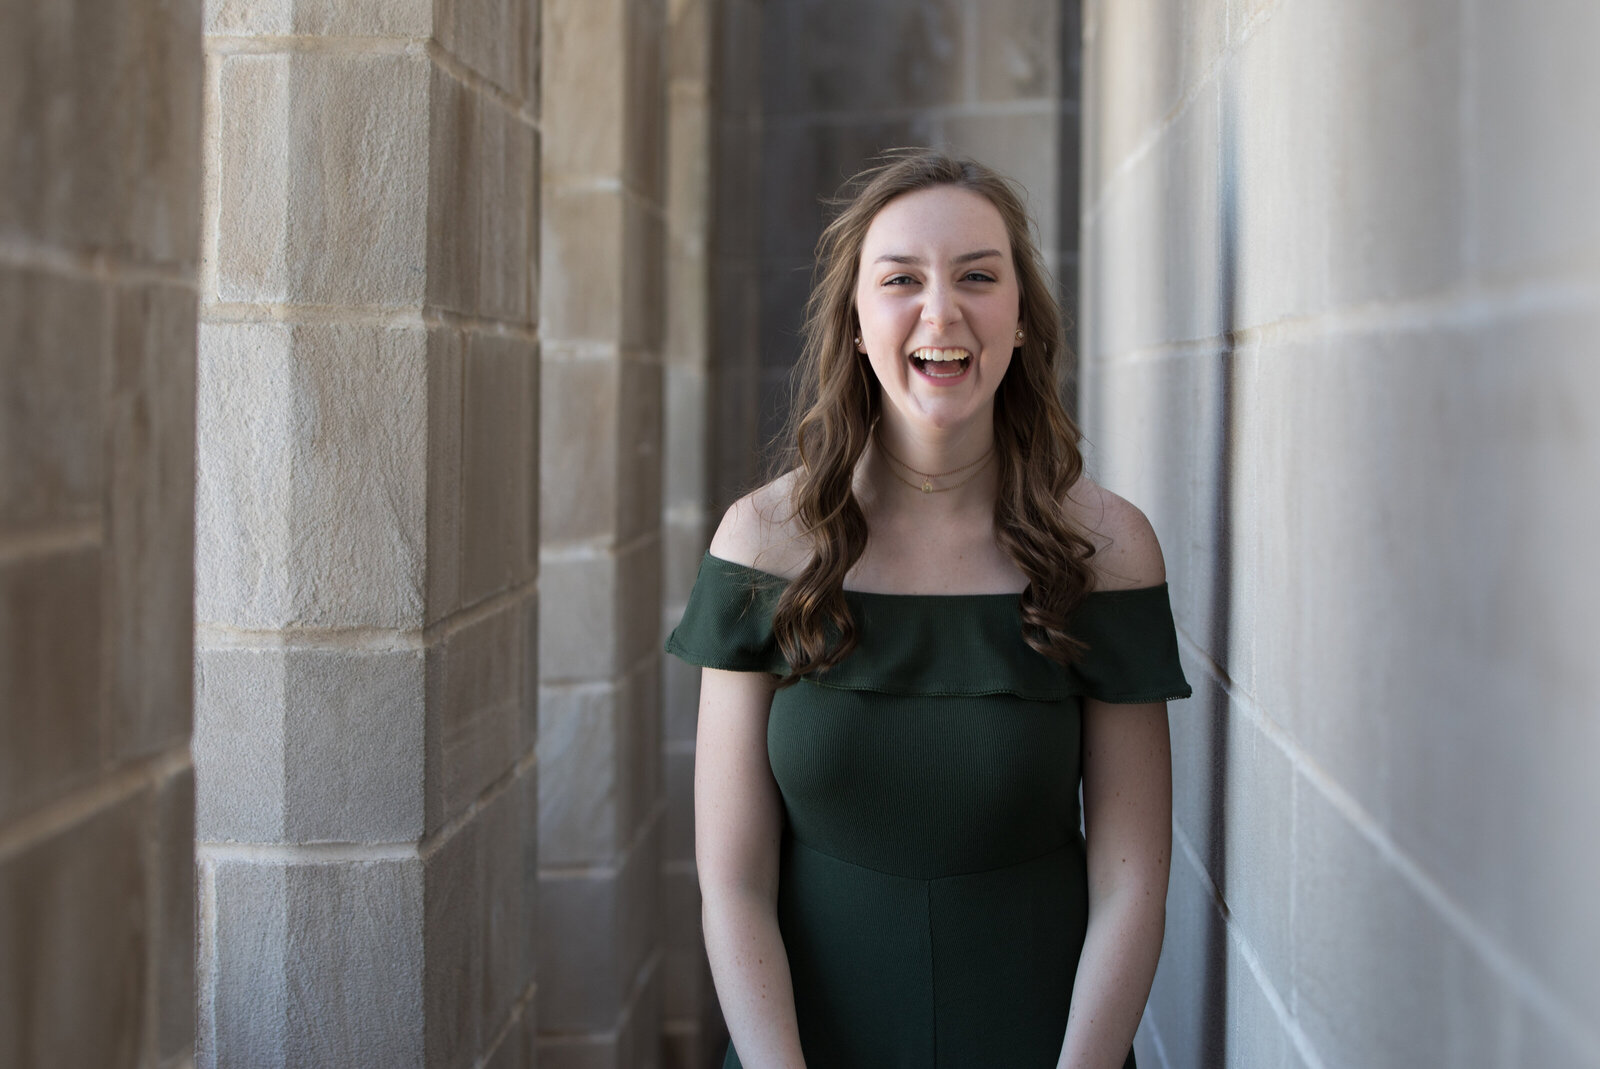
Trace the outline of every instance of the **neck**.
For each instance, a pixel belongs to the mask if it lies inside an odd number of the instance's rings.
[[[964,428],[958,433],[936,435],[896,433],[894,428],[881,421],[875,432],[874,443],[864,472],[877,490],[876,498],[886,494],[890,500],[909,498],[921,499],[918,510],[960,508],[979,500],[991,502],[996,491],[995,448],[992,423],[979,428]]]

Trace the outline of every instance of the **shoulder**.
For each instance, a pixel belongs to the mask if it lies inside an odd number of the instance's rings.
[[[1166,577],[1163,555],[1156,535],[1146,516],[1135,505],[1084,476],[1069,490],[1066,506],[1069,516],[1095,547],[1096,553],[1090,560],[1095,590],[1113,590],[1155,586],[1164,582]]]
[[[793,513],[791,497],[794,475],[791,471],[734,502],[724,515],[710,543],[710,554],[719,558],[791,579],[802,570],[810,557],[809,543],[802,535]]]

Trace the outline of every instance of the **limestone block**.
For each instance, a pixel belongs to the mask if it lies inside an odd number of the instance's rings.
[[[424,616],[430,376],[451,373],[450,360],[428,361],[429,335],[420,329],[363,326],[217,323],[201,327],[197,498],[196,619],[263,631],[289,626],[406,628],[419,626]]]
[[[1319,1058],[1331,1065],[1421,1064],[1431,1062],[1472,1069],[1498,1067],[1508,1015],[1500,1011],[1506,994],[1483,962],[1383,856],[1310,783],[1299,783],[1295,812],[1296,856],[1294,884],[1296,923],[1294,958],[1296,1018]]]
[[[779,127],[764,134],[760,145],[759,192],[752,190],[750,204],[754,205],[761,225],[761,249],[763,262],[787,261],[799,285],[809,289],[811,259],[824,223],[823,201],[836,195],[844,182],[886,149],[917,142],[906,120],[895,118],[869,118],[846,122],[817,121]]]
[[[663,543],[663,635],[669,633],[681,617],[711,535],[703,515],[689,513],[681,517],[670,514],[662,529]]]
[[[1095,259],[1088,264],[1092,285],[1086,299],[1094,302],[1094,334],[1083,341],[1087,360],[1121,354],[1178,339],[1210,338],[1225,333],[1223,295],[1230,268],[1216,211],[1192,209],[1194,203],[1211,204],[1218,195],[1216,128],[1217,95],[1207,90],[1167,130],[1161,141],[1108,189],[1093,224],[1115,238],[1095,244]]]
[[[675,657],[664,657],[663,662],[664,688],[664,710],[663,735],[670,742],[692,742],[695,737],[698,708],[700,668],[686,663]]]
[[[428,428],[426,510],[426,620],[429,625],[449,616],[459,607],[461,599],[461,546],[463,515],[462,486],[463,481],[462,434],[465,338],[463,332],[446,327],[429,328],[427,344],[428,382],[427,422]]]
[[[530,529],[532,495],[538,471],[536,413],[537,348],[532,342],[474,332],[467,335],[463,425],[462,524],[462,601],[471,604],[532,578],[536,564],[535,532]]]
[[[666,233],[659,202],[648,202],[629,196],[624,202],[623,323],[622,345],[627,348],[646,352],[658,359],[664,336],[666,317],[666,280],[664,276]]]
[[[0,276],[0,343],[7,355],[7,371],[0,381],[0,520],[0,531],[7,532],[54,523],[92,520],[101,515],[104,474],[104,376],[111,329],[110,301],[101,285],[24,269],[2,268]]]
[[[661,849],[669,863],[694,864],[694,751],[681,746],[671,746],[662,755],[662,788],[666,793],[666,824],[662,825]]]
[[[629,723],[624,737],[623,766],[626,827],[636,834],[659,817],[659,806],[663,800],[661,726],[661,654],[652,651],[628,676],[626,713]]]
[[[472,1066],[507,1021],[529,978],[523,974],[522,853],[518,844],[520,791],[513,789],[499,793],[483,810],[461,827],[429,858],[425,875],[427,1059],[428,1066]]]
[[[546,867],[604,863],[614,858],[627,845],[622,823],[628,789],[632,786],[621,776],[626,735],[632,728],[624,711],[625,688],[611,683],[544,687],[540,699],[539,835],[542,865]]]
[[[647,200],[659,204],[665,200],[665,163],[667,124],[667,109],[665,0],[627,0],[625,16],[624,92],[625,96],[624,158],[622,175],[625,185]]]
[[[205,0],[205,33],[212,35],[237,36],[275,36],[426,37],[432,28],[435,0],[256,0]]]
[[[1294,785],[1295,779],[1289,758],[1239,711],[1232,708],[1217,683],[1198,666],[1185,665],[1197,696],[1172,707],[1170,721],[1172,726],[1175,823],[1204,863],[1209,879],[1226,900],[1235,929],[1249,943],[1268,980],[1280,994],[1291,990],[1291,881]]]
[[[1156,0],[1138,0],[1132,3],[1101,4],[1092,34],[1084,37],[1084,114],[1097,117],[1084,142],[1087,195],[1096,200],[1112,175],[1177,111],[1184,99],[1202,85],[1226,43],[1228,0],[1184,0],[1179,4],[1161,3]]]
[[[867,4],[814,0],[810,2],[766,6],[761,17],[760,48],[766,74],[761,87],[766,111],[784,117],[809,112],[855,112],[937,106],[959,102],[967,81],[970,56],[962,46],[965,4],[960,0],[898,0]],[[875,53],[871,62],[862,62],[861,42],[873,42]]]
[[[1229,1064],[1244,1066],[1279,1066],[1285,1069],[1308,1069],[1287,1031],[1288,1022],[1281,1017],[1244,956],[1237,940],[1229,940],[1227,947],[1227,964],[1225,1047]],[[1289,1005],[1287,988],[1275,985],[1275,993],[1284,1007]]]
[[[667,40],[667,78],[674,83],[708,84],[712,76],[713,4],[704,0],[668,0],[665,17]]]
[[[636,543],[617,557],[618,576],[619,618],[616,634],[618,665],[636,667],[643,658],[659,658],[661,643],[659,607],[661,603],[661,544],[658,538],[650,538]],[[660,686],[657,681],[651,685],[654,692]]]
[[[195,757],[198,782],[198,832],[202,841],[309,842],[400,842],[418,839],[423,829],[424,670],[421,651],[340,649],[201,649],[197,664]]]
[[[105,607],[109,634],[110,743],[118,757],[141,755],[186,742],[191,729],[192,681],[196,299],[192,290],[169,287],[127,287],[117,291],[105,452],[109,468]]]
[[[637,332],[638,312],[617,309],[626,294],[625,276],[636,279],[652,268],[647,264],[628,270],[621,261],[625,253],[623,196],[615,191],[568,191],[546,188],[541,208],[540,275],[540,320],[542,336],[548,341],[585,339],[621,343],[624,319],[630,317]],[[548,128],[543,135],[548,173],[548,154],[555,142]]]
[[[545,173],[550,180],[618,177],[623,173],[626,91],[623,59],[629,0],[542,0],[541,109]]]
[[[486,317],[521,324],[530,324],[534,317],[535,269],[537,265],[536,224],[538,190],[537,133],[526,121],[492,100],[483,100],[478,107],[480,130],[477,145],[480,152],[478,201],[483,217],[480,223],[478,309]]]
[[[1020,183],[1025,194],[1024,204],[1035,225],[1035,241],[1041,248],[1052,249],[1059,241],[1059,214],[1061,203],[1058,188],[1062,151],[1058,144],[1061,133],[1059,111],[1053,109],[1043,112],[1025,112],[1009,115],[955,116],[943,121],[943,130],[950,147],[959,154],[969,155]]]
[[[1158,1031],[1164,1049],[1184,1052],[1185,1064],[1210,1067],[1227,1064],[1223,1053],[1227,981],[1225,976],[1227,932],[1199,874],[1175,842],[1166,906],[1166,932],[1144,1020],[1144,1030]]]
[[[622,1051],[620,1038],[615,1035],[591,1036],[551,1036],[541,1037],[538,1047],[538,1056],[541,1069],[620,1069],[633,1064]]]
[[[155,1051],[163,1062],[192,1054],[195,1044],[196,853],[195,848],[195,782],[192,769],[186,768],[153,791],[150,818],[150,886],[154,888],[150,946],[155,962]]]
[[[217,297],[225,301],[398,306],[418,304],[425,292],[430,133],[428,124],[431,62],[424,56],[320,51],[288,54],[226,56],[219,59],[219,248],[216,255]]]
[[[429,655],[429,704],[439,741],[437,781],[430,789],[438,793],[437,811],[430,816],[430,829],[459,816],[522,757],[527,748],[522,739],[522,673],[518,658],[523,645],[524,605],[514,602],[451,632]]]
[[[540,447],[542,468],[539,482],[541,539],[547,544],[605,537],[615,530],[619,493],[620,383],[625,370],[618,360],[564,359],[546,349],[541,371]]]
[[[420,860],[401,860],[285,865],[230,861],[214,862],[215,906],[214,1044],[201,1064],[220,1066],[382,1065],[399,1067],[424,1065],[424,1017],[423,874]]]
[[[983,4],[976,22],[969,62],[976,66],[975,81],[978,100],[1000,102],[1058,97],[1062,87],[1062,33],[1066,12],[1063,5],[1052,0],[1003,0]]]
[[[149,981],[147,958],[154,950],[147,927],[151,890],[140,849],[147,805],[140,799],[100,810],[81,822],[0,862],[0,1063],[9,1066],[106,1066],[135,1064],[142,1043]]]
[[[0,717],[0,817],[9,818],[88,781],[100,768],[104,743],[101,626],[103,606],[102,553],[90,547],[43,556],[25,557],[0,563],[0,684],[7,716]]]
[[[428,305],[464,314],[474,314],[478,306],[478,287],[482,276],[481,231],[485,221],[482,200],[484,188],[481,111],[497,107],[443,68],[434,65],[429,73],[428,184],[426,223],[426,298]]]
[[[669,226],[666,273],[667,298],[663,339],[663,359],[670,367],[689,368],[705,367],[709,354],[710,338],[709,301],[710,269],[705,250],[705,237],[708,225],[692,217],[700,213],[698,205],[688,208],[673,203],[669,208]],[[678,144],[673,142],[673,166],[678,167]],[[679,117],[675,110],[673,136],[677,136]],[[703,171],[705,160],[696,163]],[[702,223],[700,229],[693,229],[698,221]],[[705,176],[697,175],[698,180],[708,180]]]
[[[1491,278],[1503,283],[1546,274],[1593,271],[1600,260],[1600,223],[1593,208],[1592,192],[1600,183],[1600,148],[1588,134],[1589,118],[1600,112],[1600,77],[1586,44],[1600,34],[1600,9],[1576,0],[1546,6],[1537,20],[1517,20],[1510,10],[1482,4],[1473,12],[1473,75],[1468,85],[1474,126],[1463,171],[1473,177],[1473,208],[1465,224],[1474,229],[1482,271]]]
[[[540,983],[538,993],[538,1015],[543,1033],[607,1032],[615,1028],[625,1000],[619,952],[619,933],[617,919],[619,875],[542,875],[540,880]],[[563,1064],[551,1050],[541,1045],[540,1061],[546,1067]]]
[[[501,89],[515,96],[523,95],[520,66],[523,59],[521,44],[524,34],[523,20],[538,17],[538,6],[515,0],[434,0],[435,32],[440,45],[464,64]]]
[[[8,31],[0,48],[0,176],[0,229],[62,247],[109,252],[123,259],[193,267],[197,250],[199,182],[198,168],[201,65],[198,0],[171,3],[149,0],[121,3],[69,0],[42,8],[24,3],[6,3],[0,12]]]
[[[660,528],[662,507],[662,438],[663,370],[661,364],[652,361],[624,359],[619,372],[618,414],[620,437],[615,478],[618,484],[616,540],[624,544]]]
[[[539,658],[541,682],[546,685],[569,681],[588,681],[612,678],[621,659],[619,648],[619,579],[617,562],[608,556],[546,558],[541,565],[540,591]]]
[[[710,436],[708,409],[711,404],[711,377],[704,368],[667,365],[663,377],[664,390],[662,422],[663,443],[669,462],[664,465],[662,498],[669,515],[699,511],[704,508],[708,488],[710,460],[708,453]],[[697,561],[700,547],[686,547],[691,568]]]
[[[544,1033],[608,1032],[618,1027],[648,956],[656,949],[659,936],[658,851],[654,833],[645,835],[618,869],[584,874],[569,870],[541,875],[539,1020]],[[548,1063],[548,1052],[541,1050],[541,1059]]]

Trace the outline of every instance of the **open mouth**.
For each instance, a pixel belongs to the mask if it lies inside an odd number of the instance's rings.
[[[914,367],[922,374],[933,379],[952,379],[961,377],[968,369],[972,362],[972,355],[964,349],[949,349],[921,348],[913,352],[910,357]]]

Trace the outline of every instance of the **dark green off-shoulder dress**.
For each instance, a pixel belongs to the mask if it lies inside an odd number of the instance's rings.
[[[1022,638],[1018,595],[898,595],[845,592],[859,635],[857,648],[837,666],[775,693],[768,723],[768,757],[787,814],[780,860],[779,921],[791,969],[802,1048],[812,1069],[1051,1069],[1059,1055],[1088,914],[1087,877],[1079,814],[1081,698],[1135,704],[1188,697],[1165,585],[1088,595],[1070,625],[1089,650],[1080,663],[1065,669],[1035,652]],[[682,621],[666,643],[668,651],[695,665],[741,671],[787,672],[770,627],[783,579],[706,555]],[[730,1049],[724,1069],[741,1064]]]

